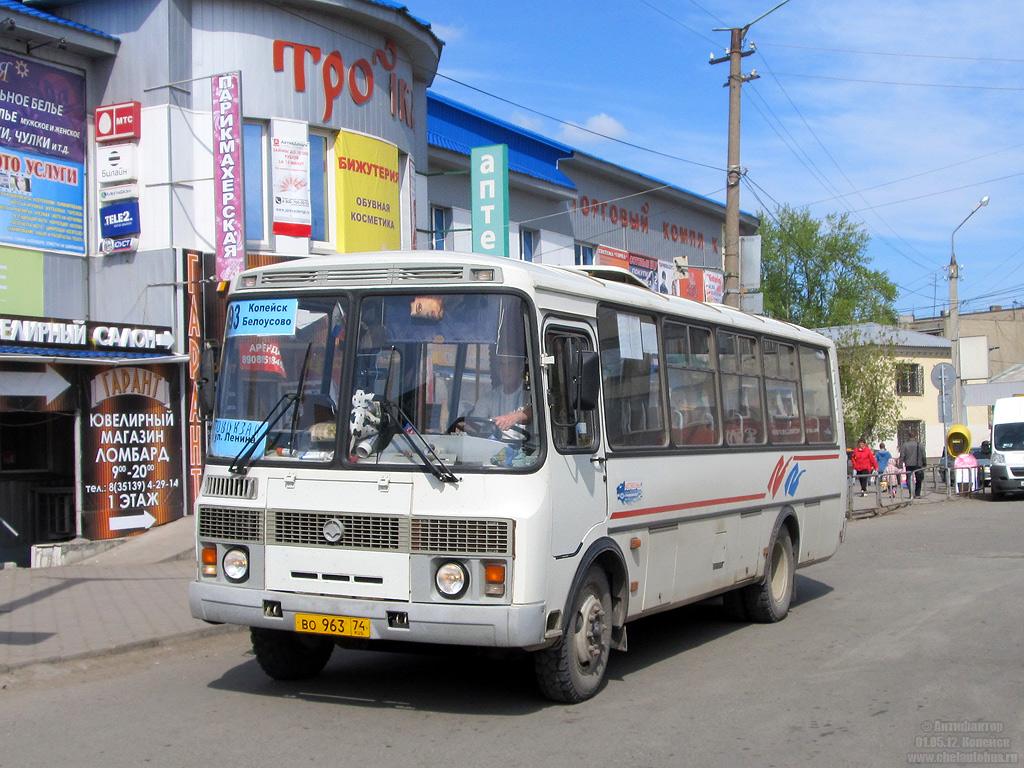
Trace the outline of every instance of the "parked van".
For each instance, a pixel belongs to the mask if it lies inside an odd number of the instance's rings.
[[[1024,492],[1024,396],[997,399],[994,405],[991,446],[992,450],[990,472],[992,497],[999,498],[1008,492]]]

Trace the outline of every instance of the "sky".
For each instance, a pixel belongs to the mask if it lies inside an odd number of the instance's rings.
[[[409,12],[427,23],[445,43],[432,91],[608,161],[724,203],[728,120],[728,63],[709,65],[709,59],[726,55],[730,34],[714,28],[748,27],[742,72],[759,75],[742,86],[740,165],[746,170],[739,199],[743,212],[772,215],[781,204],[808,210],[815,219],[845,213],[871,237],[865,258],[898,286],[897,311],[926,318],[949,308],[948,268],[954,244],[960,275],[958,288],[960,313],[1024,304],[1024,53],[1017,38],[1024,19],[1022,0],[790,0],[778,8],[779,0],[406,0]],[[974,210],[985,195],[989,204]]]

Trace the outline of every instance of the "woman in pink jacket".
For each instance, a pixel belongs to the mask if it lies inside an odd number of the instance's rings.
[[[869,477],[878,470],[878,466],[874,453],[868,446],[866,440],[863,438],[858,441],[857,447],[854,450],[851,457],[853,468],[859,480],[862,490],[860,495],[865,497]]]

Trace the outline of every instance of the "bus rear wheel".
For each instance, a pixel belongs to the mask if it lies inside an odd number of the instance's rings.
[[[784,524],[777,533],[769,549],[764,581],[744,588],[743,597],[749,617],[754,621],[764,623],[772,623],[780,621],[787,615],[795,594],[795,557],[792,539],[787,528]]]
[[[548,699],[564,703],[579,703],[595,695],[603,682],[610,652],[612,634],[610,590],[607,577],[599,567],[591,566],[587,571],[574,601],[571,614],[567,617],[565,632],[554,646],[535,653],[535,667],[539,688]]]
[[[314,677],[322,671],[333,652],[334,640],[327,637],[312,635],[304,635],[290,631],[251,627],[251,640],[257,662],[267,675],[278,680],[299,680]]]

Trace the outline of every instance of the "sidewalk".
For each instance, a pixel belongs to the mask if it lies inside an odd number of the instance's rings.
[[[171,641],[238,629],[212,626],[191,617],[188,604],[188,585],[195,577],[194,533],[195,517],[187,517],[153,529],[85,561],[62,567],[0,570],[0,674],[24,666],[116,653]]]

